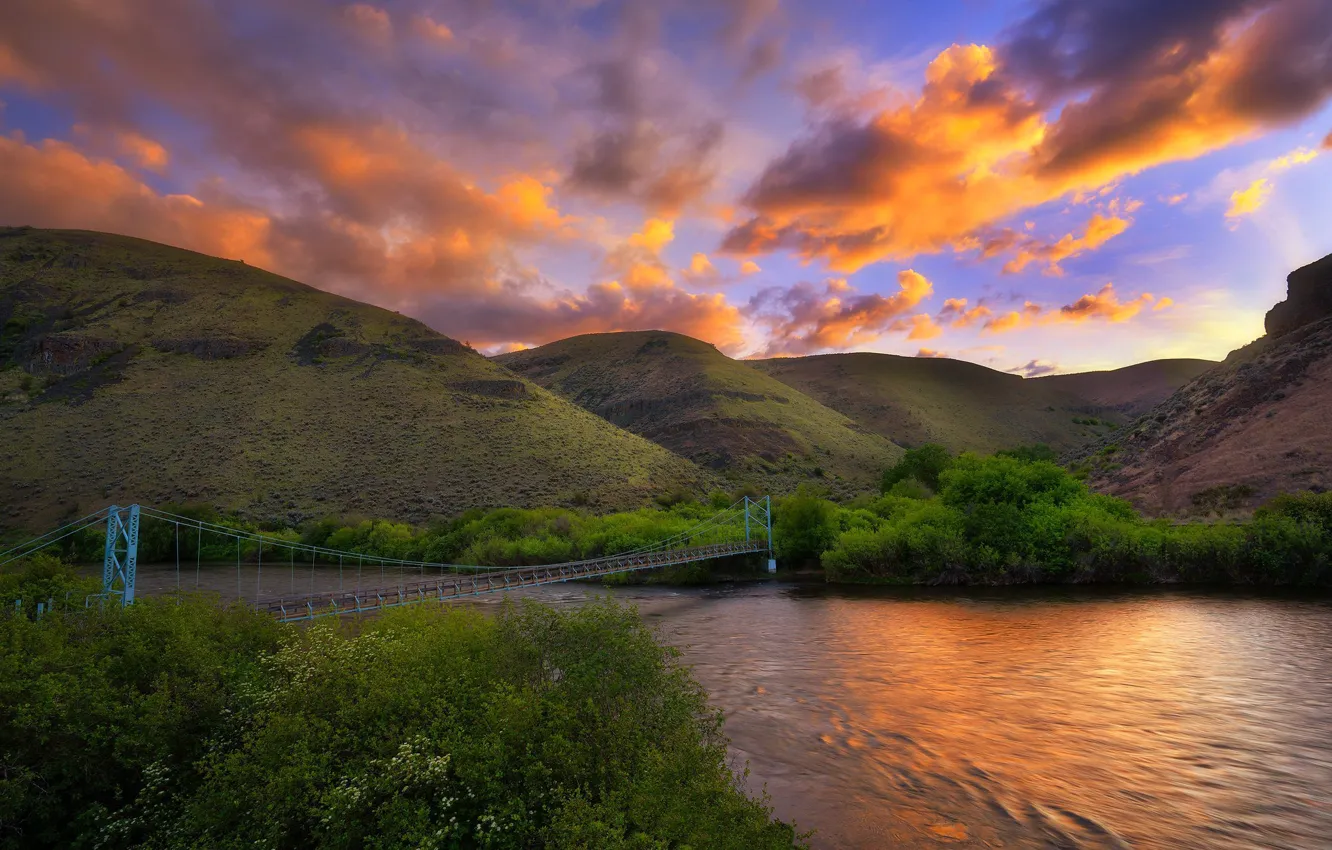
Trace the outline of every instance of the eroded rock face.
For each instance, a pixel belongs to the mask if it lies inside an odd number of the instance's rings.
[[[44,374],[67,375],[86,369],[95,362],[122,349],[123,345],[115,340],[72,333],[49,334],[35,341],[26,364],[27,371],[32,374]]]
[[[1265,330],[1270,337],[1280,337],[1311,323],[1332,315],[1332,253],[1321,259],[1291,272],[1288,276],[1288,298],[1273,307],[1265,316]]]

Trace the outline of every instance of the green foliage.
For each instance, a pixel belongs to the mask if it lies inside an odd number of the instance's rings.
[[[903,458],[894,466],[886,470],[882,478],[881,487],[882,492],[888,493],[894,485],[909,478],[913,478],[932,491],[938,490],[942,473],[951,465],[953,458],[945,447],[938,444],[928,443],[919,447],[907,450]]]
[[[355,623],[323,623],[304,629],[279,626],[260,615],[198,599],[160,600],[43,619],[1,617],[0,740],[6,771],[0,786],[0,847],[22,847],[498,847],[792,847],[798,843],[791,827],[772,820],[766,801],[746,798],[729,769],[720,716],[671,650],[660,646],[635,612],[606,602],[563,613],[530,603],[489,618],[468,610],[415,609]]]
[[[819,496],[814,490],[802,485],[795,493],[781,500],[774,505],[773,541],[777,556],[792,566],[817,559],[835,540],[838,534],[837,509],[833,503]]]
[[[1247,523],[1177,525],[1144,521],[1127,502],[1091,492],[1075,475],[1047,461],[1028,459],[1023,452],[1007,452],[991,457],[962,454],[940,475],[938,496],[923,499],[895,484],[893,491],[858,511],[856,527],[844,530],[821,557],[831,580],[992,584],[1053,581],[1160,582],[1177,581],[1259,584],[1329,584],[1332,580],[1332,495],[1306,493],[1277,498]]]
[[[1030,462],[1040,461],[1057,462],[1058,456],[1054,449],[1045,443],[1037,443],[1029,445],[1000,450],[995,453],[997,456],[1014,458],[1018,460]]]
[[[1200,491],[1192,495],[1191,504],[1204,515],[1215,514],[1219,516],[1226,512],[1241,508],[1255,493],[1253,486],[1245,484],[1231,484],[1217,486]]]

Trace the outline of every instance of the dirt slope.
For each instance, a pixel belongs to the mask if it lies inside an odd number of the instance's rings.
[[[1166,514],[1194,513],[1219,504],[1228,509],[1250,508],[1281,492],[1332,487],[1332,296],[1332,256],[1291,274],[1291,296],[1269,314],[1268,335],[1230,354],[1223,363],[1194,379],[1145,416],[1075,458],[1092,470],[1091,482],[1100,489],[1129,499],[1148,512]]]

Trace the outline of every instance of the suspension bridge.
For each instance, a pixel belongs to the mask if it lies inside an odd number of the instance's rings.
[[[334,548],[238,528],[141,505],[109,506],[0,553],[0,568],[79,535],[105,527],[102,567],[102,590],[81,600],[82,608],[109,602],[130,605],[142,591],[214,590],[230,596],[230,562],[218,562],[218,551],[234,549],[235,598],[286,623],[434,601],[441,602],[562,582],[584,580],[736,556],[766,553],[768,572],[774,572],[771,498],[743,498],[716,514],[672,536],[622,552],[587,559],[534,566],[499,567],[418,561]],[[140,532],[150,524],[158,534],[169,528],[172,538],[164,542],[175,552],[145,568],[152,573],[150,587],[141,589]],[[38,603],[38,615],[58,604],[54,599]],[[67,609],[81,601],[62,600]]]

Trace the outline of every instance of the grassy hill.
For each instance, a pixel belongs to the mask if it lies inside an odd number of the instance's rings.
[[[0,228],[0,478],[0,525],[36,527],[113,502],[203,501],[265,517],[291,518],[330,513],[417,519],[483,505],[538,505],[573,501],[606,508],[635,505],[669,489],[707,485],[710,477],[691,463],[572,405],[414,320],[230,261],[126,237],[87,232]]]
[[[1027,379],[960,360],[910,357],[873,353],[851,353],[752,361],[751,366],[805,393],[870,430],[906,447],[935,442],[954,449],[985,452],[1043,441],[1060,450],[1072,448],[1103,435],[1110,425],[1124,424],[1129,417],[1112,406],[1074,392],[1048,379]]]
[[[494,358],[506,367],[562,395],[616,425],[643,436],[707,468],[724,472],[733,480],[751,481],[775,490],[787,490],[803,481],[823,482],[839,493],[869,486],[901,455],[901,449],[799,391],[768,376],[747,362],[732,360],[707,343],[674,333],[651,331],[584,335]]]
[[[1089,403],[1109,408],[1132,417],[1140,416],[1167,399],[1175,391],[1207,370],[1218,365],[1215,361],[1196,359],[1164,359],[1145,362],[1114,370],[1038,377],[1030,380],[1055,387],[1086,399]]]

